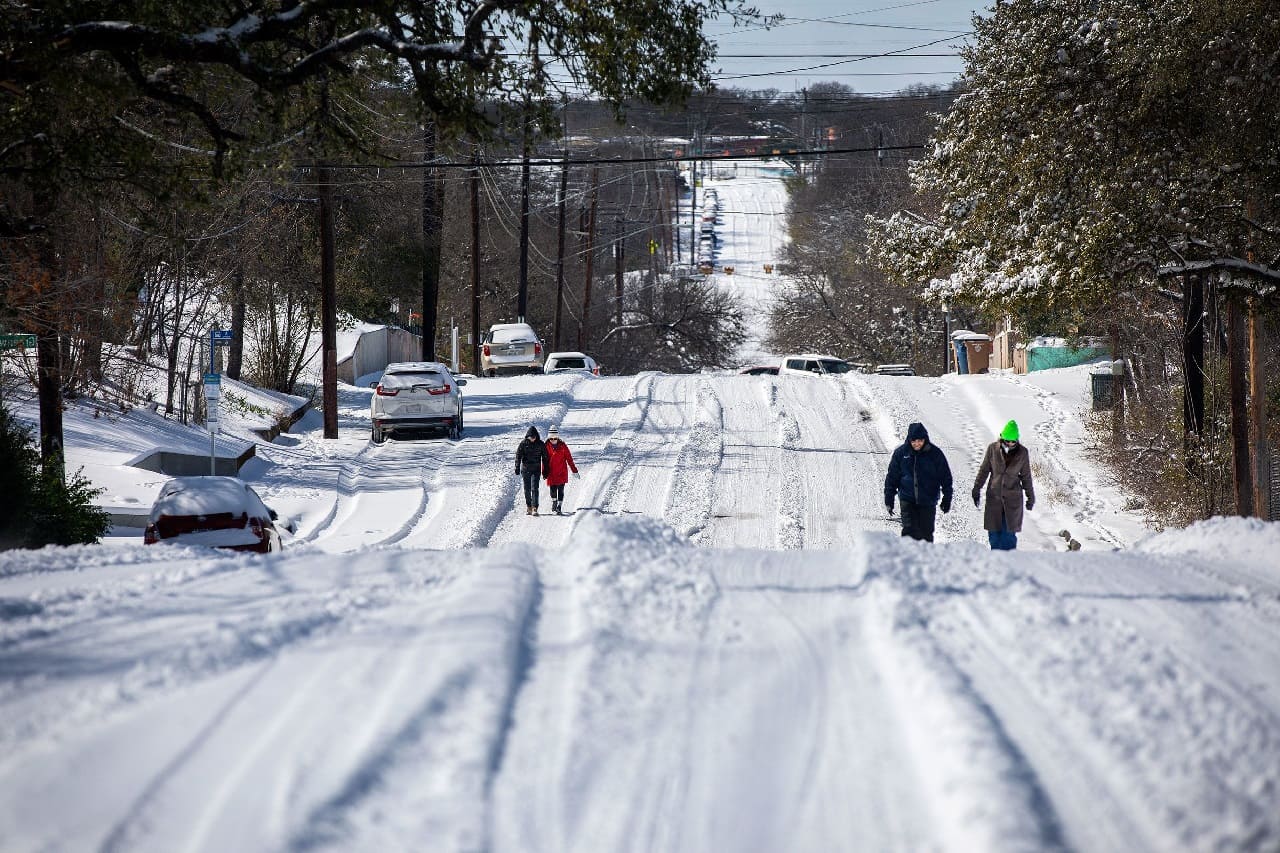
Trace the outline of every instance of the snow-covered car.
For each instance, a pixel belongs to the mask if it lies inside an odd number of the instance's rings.
[[[541,373],[544,365],[543,343],[528,323],[494,324],[482,339],[480,373],[490,377],[503,373]]]
[[[164,484],[152,507],[144,534],[144,544],[162,543],[205,546],[232,550],[265,553],[282,550],[283,543],[275,511],[268,508],[253,489],[236,476],[179,476]]]
[[[466,384],[466,380],[454,377],[446,365],[436,362],[398,362],[387,365],[371,399],[371,438],[374,444],[382,444],[389,435],[433,430],[446,432],[452,439],[461,438],[464,426],[464,404],[460,388]]]
[[[820,375],[835,375],[849,373],[853,369],[847,361],[829,355],[813,354],[796,354],[785,356],[781,362],[778,375],[791,374]]]
[[[752,365],[742,368],[738,371],[740,375],[750,375],[754,376],[761,375],[778,375],[780,369],[778,365]]]
[[[903,363],[898,363],[894,364],[883,364],[876,366],[875,373],[881,375],[908,376],[914,376],[915,372],[911,365]]]
[[[544,372],[550,374],[560,372],[583,372],[599,376],[599,365],[595,360],[581,352],[571,351],[550,353],[547,357]]]

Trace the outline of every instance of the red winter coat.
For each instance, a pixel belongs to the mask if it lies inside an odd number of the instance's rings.
[[[545,445],[547,457],[547,462],[544,469],[544,476],[548,486],[563,485],[567,483],[570,469],[577,474],[577,469],[568,446],[562,440],[547,441]]]

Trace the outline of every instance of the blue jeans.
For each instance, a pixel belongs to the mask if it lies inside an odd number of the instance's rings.
[[[536,508],[539,506],[540,480],[540,471],[536,469],[530,470],[526,469],[522,469],[521,473],[523,484],[526,503],[527,506]]]
[[[1016,549],[1017,543],[1017,534],[1009,530],[1004,516],[1002,512],[1001,521],[1001,528],[997,531],[988,531],[989,542],[992,550],[1012,550]]]

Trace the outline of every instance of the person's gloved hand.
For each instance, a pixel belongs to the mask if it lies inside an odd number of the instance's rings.
[[[1026,501],[1026,510],[1029,511],[1033,509],[1035,502],[1035,497],[1028,497]]]
[[[980,504],[980,489],[974,488],[971,493],[971,494],[975,507],[978,507]]]
[[[887,512],[890,516],[894,516],[894,504],[890,501],[886,501],[885,505]]]
[[[515,469],[515,474],[518,475],[520,474],[520,470],[518,466]]]
[[[580,479],[580,473],[576,471],[573,472],[573,477],[576,479]]]
[[[949,513],[951,506],[951,497],[943,497],[940,506],[941,510],[944,514]]]

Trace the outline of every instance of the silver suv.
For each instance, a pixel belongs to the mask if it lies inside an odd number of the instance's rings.
[[[464,406],[460,388],[467,380],[455,378],[444,364],[432,362],[403,362],[388,364],[371,398],[372,442],[382,444],[390,434],[426,430],[444,430],[452,439],[462,438]]]
[[[491,377],[504,373],[542,373],[544,365],[544,346],[534,330],[526,323],[494,324],[484,337],[481,349],[481,373]]]

